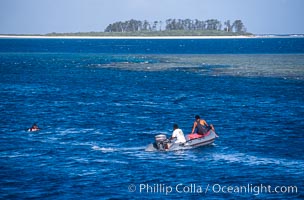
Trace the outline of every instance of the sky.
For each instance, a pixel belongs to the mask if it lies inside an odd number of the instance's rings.
[[[237,19],[242,20],[248,31],[255,34],[304,34],[304,14],[303,10],[304,6],[304,0],[0,0],[0,34],[44,34],[54,32],[60,33],[75,32],[103,31],[108,24],[118,21],[124,21],[132,19],[154,21],[164,21],[169,18],[182,19],[186,18],[203,20],[212,19],[217,19],[223,22],[227,20],[233,21]]]

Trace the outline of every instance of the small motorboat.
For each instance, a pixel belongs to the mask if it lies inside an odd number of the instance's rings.
[[[167,139],[166,135],[162,134],[156,135],[155,138],[155,142],[150,144],[146,147],[145,151],[174,151],[191,149],[195,148],[212,144],[218,136],[212,129],[206,133],[202,135],[200,134],[191,134],[187,135],[187,139],[185,143],[173,143],[175,142],[168,139]],[[170,146],[169,150],[168,146]]]

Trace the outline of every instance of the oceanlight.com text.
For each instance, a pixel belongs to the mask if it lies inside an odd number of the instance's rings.
[[[162,194],[169,195],[172,193],[176,193],[185,194],[190,193],[205,194],[210,193],[217,194],[221,193],[236,194],[250,194],[254,195],[267,194],[298,194],[298,186],[275,186],[260,184],[256,185],[252,184],[242,185],[236,185],[208,184],[204,185],[194,184],[186,184],[180,183],[175,185],[159,184],[131,184],[127,187],[129,192],[138,192],[144,194]]]
[[[249,184],[241,186],[239,185],[230,186],[218,184],[214,184],[211,189],[213,193],[228,193],[232,194],[235,193],[242,194],[240,193],[258,195],[263,193],[264,194],[285,194],[283,193],[292,194],[296,194],[298,193],[298,189],[297,186],[277,186],[265,185],[261,184],[257,185]]]

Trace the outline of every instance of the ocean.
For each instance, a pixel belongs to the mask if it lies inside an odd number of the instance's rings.
[[[0,117],[1,121],[0,142],[0,199],[304,199],[304,157],[303,152],[304,132],[304,38],[251,38],[247,39],[0,39]],[[212,145],[186,151],[166,152],[146,152],[145,147],[154,141],[154,136],[158,134],[172,135],[172,125],[176,122],[185,134],[190,134],[195,115],[199,115],[209,123],[213,124],[219,137]],[[27,132],[34,122],[42,129],[37,132]]]

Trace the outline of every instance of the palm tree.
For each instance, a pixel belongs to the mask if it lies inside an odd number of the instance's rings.
[[[153,31],[157,31],[157,27],[158,21],[154,21],[152,28]]]
[[[166,22],[166,30],[172,30],[172,19],[167,19]]]
[[[224,30],[228,32],[231,32],[233,27],[230,22],[230,20],[228,20],[224,22],[225,27]]]
[[[160,19],[159,24],[159,31],[162,31],[162,27],[163,23]]]
[[[147,30],[151,31],[151,27],[149,22],[146,20],[144,20],[143,25],[143,30],[145,31],[149,31]]]

